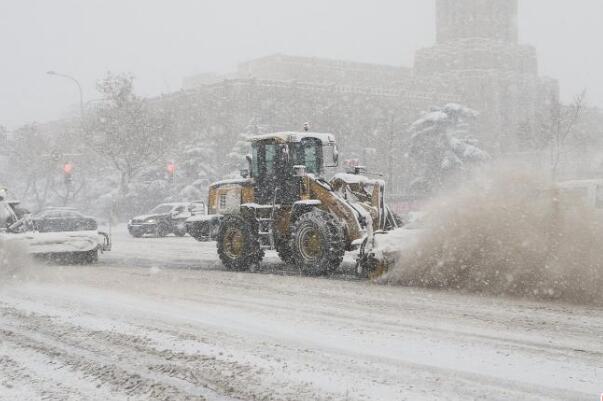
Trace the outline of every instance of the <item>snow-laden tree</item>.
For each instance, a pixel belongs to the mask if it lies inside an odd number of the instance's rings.
[[[246,162],[246,155],[250,153],[250,144],[248,141],[252,134],[244,133],[240,133],[238,138],[231,150],[227,156],[228,164],[230,173],[229,176],[234,177],[238,177],[241,169],[245,168]]]
[[[192,182],[201,179],[215,179],[218,173],[218,167],[216,164],[216,153],[214,145],[207,142],[203,144],[192,144],[185,146],[179,158],[183,177],[188,182]]]
[[[243,132],[239,134],[233,146],[227,156],[227,162],[230,173],[229,176],[235,178],[240,176],[240,170],[248,167],[246,159],[247,155],[251,153],[251,146],[249,140],[253,136],[270,132],[273,130],[268,126],[260,126],[255,119],[252,119]]]
[[[119,175],[120,181],[119,189],[122,196],[128,195],[129,185],[133,178],[146,167],[150,165],[163,165],[163,160],[165,153],[175,142],[171,136],[172,121],[168,115],[160,110],[151,110],[148,101],[135,95],[133,88],[134,77],[124,74],[116,75],[109,73],[97,83],[97,89],[102,96],[102,100],[98,102],[87,116],[84,127],[88,145],[107,160]]]
[[[478,116],[478,112],[462,105],[456,104],[448,104],[443,107],[433,107],[430,112],[423,113],[422,117],[411,125],[409,129],[411,134],[409,155],[411,162],[414,178],[409,189],[416,194],[428,195],[440,190],[452,178],[467,170],[470,166],[490,159],[490,154],[479,148],[477,139],[469,135],[470,122]]]

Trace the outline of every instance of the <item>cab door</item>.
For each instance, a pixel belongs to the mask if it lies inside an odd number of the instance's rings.
[[[278,190],[279,176],[281,175],[279,171],[284,168],[282,161],[282,145],[272,142],[262,142],[254,144],[253,149],[253,157],[256,201],[258,204],[267,205],[272,203]]]

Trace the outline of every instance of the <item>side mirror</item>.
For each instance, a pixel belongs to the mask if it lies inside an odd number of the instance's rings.
[[[335,143],[330,143],[323,146],[323,153],[324,167],[332,168],[338,166],[338,151],[337,147]]]

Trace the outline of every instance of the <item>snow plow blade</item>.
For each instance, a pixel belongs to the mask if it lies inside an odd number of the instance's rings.
[[[23,247],[26,253],[33,255],[78,254],[98,251],[103,252],[111,250],[111,238],[109,234],[103,232],[93,231],[74,231],[72,232],[59,232],[45,233],[35,232],[13,233],[4,233],[0,235],[0,242],[7,244],[15,244]]]
[[[376,279],[384,274],[394,265],[396,258],[396,254],[387,248],[379,245],[379,239],[391,234],[398,230],[392,230],[394,231],[382,232],[378,232],[370,238],[369,237],[365,238],[360,247],[356,262],[356,273],[359,277],[372,279]]]

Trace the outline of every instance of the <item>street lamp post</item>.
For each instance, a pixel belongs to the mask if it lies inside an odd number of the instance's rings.
[[[79,81],[75,78],[71,76],[64,74],[58,73],[54,71],[48,71],[47,74],[52,76],[56,76],[68,79],[75,83],[77,86],[79,91],[80,109],[80,116],[83,123],[84,113],[84,107],[83,92],[82,87]]]

